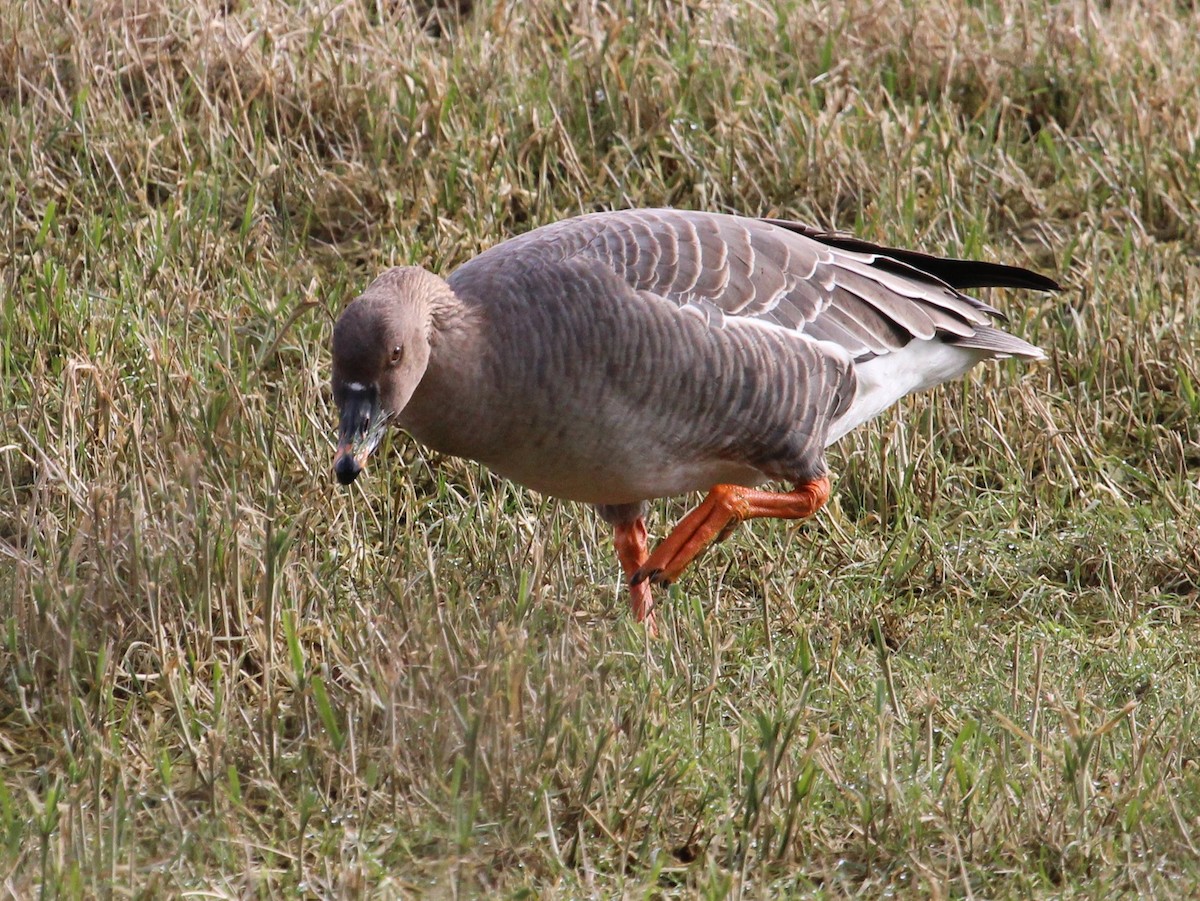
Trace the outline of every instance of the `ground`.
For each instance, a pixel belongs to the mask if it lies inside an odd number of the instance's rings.
[[[162,0],[17,0],[0,10],[0,279],[0,891],[18,897],[618,897],[866,897],[1195,896],[1200,890],[1200,317],[1200,15],[1190,3],[913,2],[454,2]],[[591,509],[538,496],[394,435],[351,491],[334,482],[328,339],[336,312],[384,266],[415,261],[443,272],[503,238],[581,211],[657,204],[800,219],[887,243],[1029,266],[1062,279],[1061,294],[988,293],[1016,333],[1046,348],[1045,364],[999,364],[899,407],[833,449],[834,501],[811,522],[744,525],[662,598],[656,641],[628,617],[608,533]],[[657,503],[650,530],[659,537],[696,497]]]

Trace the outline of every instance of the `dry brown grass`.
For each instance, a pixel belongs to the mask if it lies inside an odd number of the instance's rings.
[[[477,3],[467,12],[396,2],[16,2],[0,10],[0,132],[9,151],[0,186],[0,622],[0,886],[14,897],[472,895],[650,895],[1193,896],[1200,885],[1200,688],[1196,604],[1200,586],[1200,266],[1199,17],[1188,4],[1002,3]],[[901,409],[842,443],[829,513],[798,530],[764,523],[744,529],[671,595],[656,644],[625,619],[607,536],[588,509],[541,499],[460,461],[433,459],[397,435],[363,485],[346,494],[330,479],[329,321],[381,266],[410,259],[444,270],[508,235],[582,210],[659,204],[797,217],[903,245],[1030,264],[1058,273],[1070,287],[1058,297],[993,297],[1052,358],[1039,368],[998,367]]]

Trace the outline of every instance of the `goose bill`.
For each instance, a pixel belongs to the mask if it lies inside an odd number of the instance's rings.
[[[334,468],[339,482],[344,485],[350,485],[364,469],[369,455],[378,445],[383,435],[387,419],[379,409],[377,389],[373,385],[357,389],[347,389],[341,408],[338,444],[334,462]]]

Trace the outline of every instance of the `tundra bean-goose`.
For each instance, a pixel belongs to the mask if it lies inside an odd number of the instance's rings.
[[[332,395],[341,415],[335,469],[339,482],[349,484],[359,475],[388,424],[398,426],[435,451],[479,461],[506,478],[552,496],[593,504],[615,531],[615,550],[628,580],[631,608],[639,622],[652,615],[651,585],[669,585],[711,543],[748,518],[809,518],[831,494],[825,448],[906,395],[960,376],[980,361],[1001,358],[1042,359],[1042,350],[992,325],[1002,314],[962,291],[985,286],[1054,290],[1054,280],[1021,268],[892,249],[793,222],[661,209],[597,213],[547,225],[493,247],[442,278],[416,266],[386,270],[340,314],[333,333]],[[708,496],[649,554],[645,521],[648,500],[699,490]],[[791,491],[759,490],[767,480],[789,483]]]

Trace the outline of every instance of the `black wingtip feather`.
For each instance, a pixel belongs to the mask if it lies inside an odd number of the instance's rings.
[[[1001,287],[1048,291],[1061,291],[1061,285],[1053,279],[1039,273],[1012,265],[951,258],[940,258],[913,251],[882,249],[877,264],[885,267],[889,257],[929,274],[958,290],[988,287]]]
[[[959,290],[987,287],[1002,287],[1049,291],[1061,291],[1061,285],[1054,279],[1021,267],[1004,264],[941,257],[916,251],[885,247],[845,234],[825,232],[800,223],[784,220],[768,219],[771,224],[795,232],[832,247],[876,256],[875,265],[895,273],[911,275],[914,269]],[[888,265],[890,261],[900,265]]]

